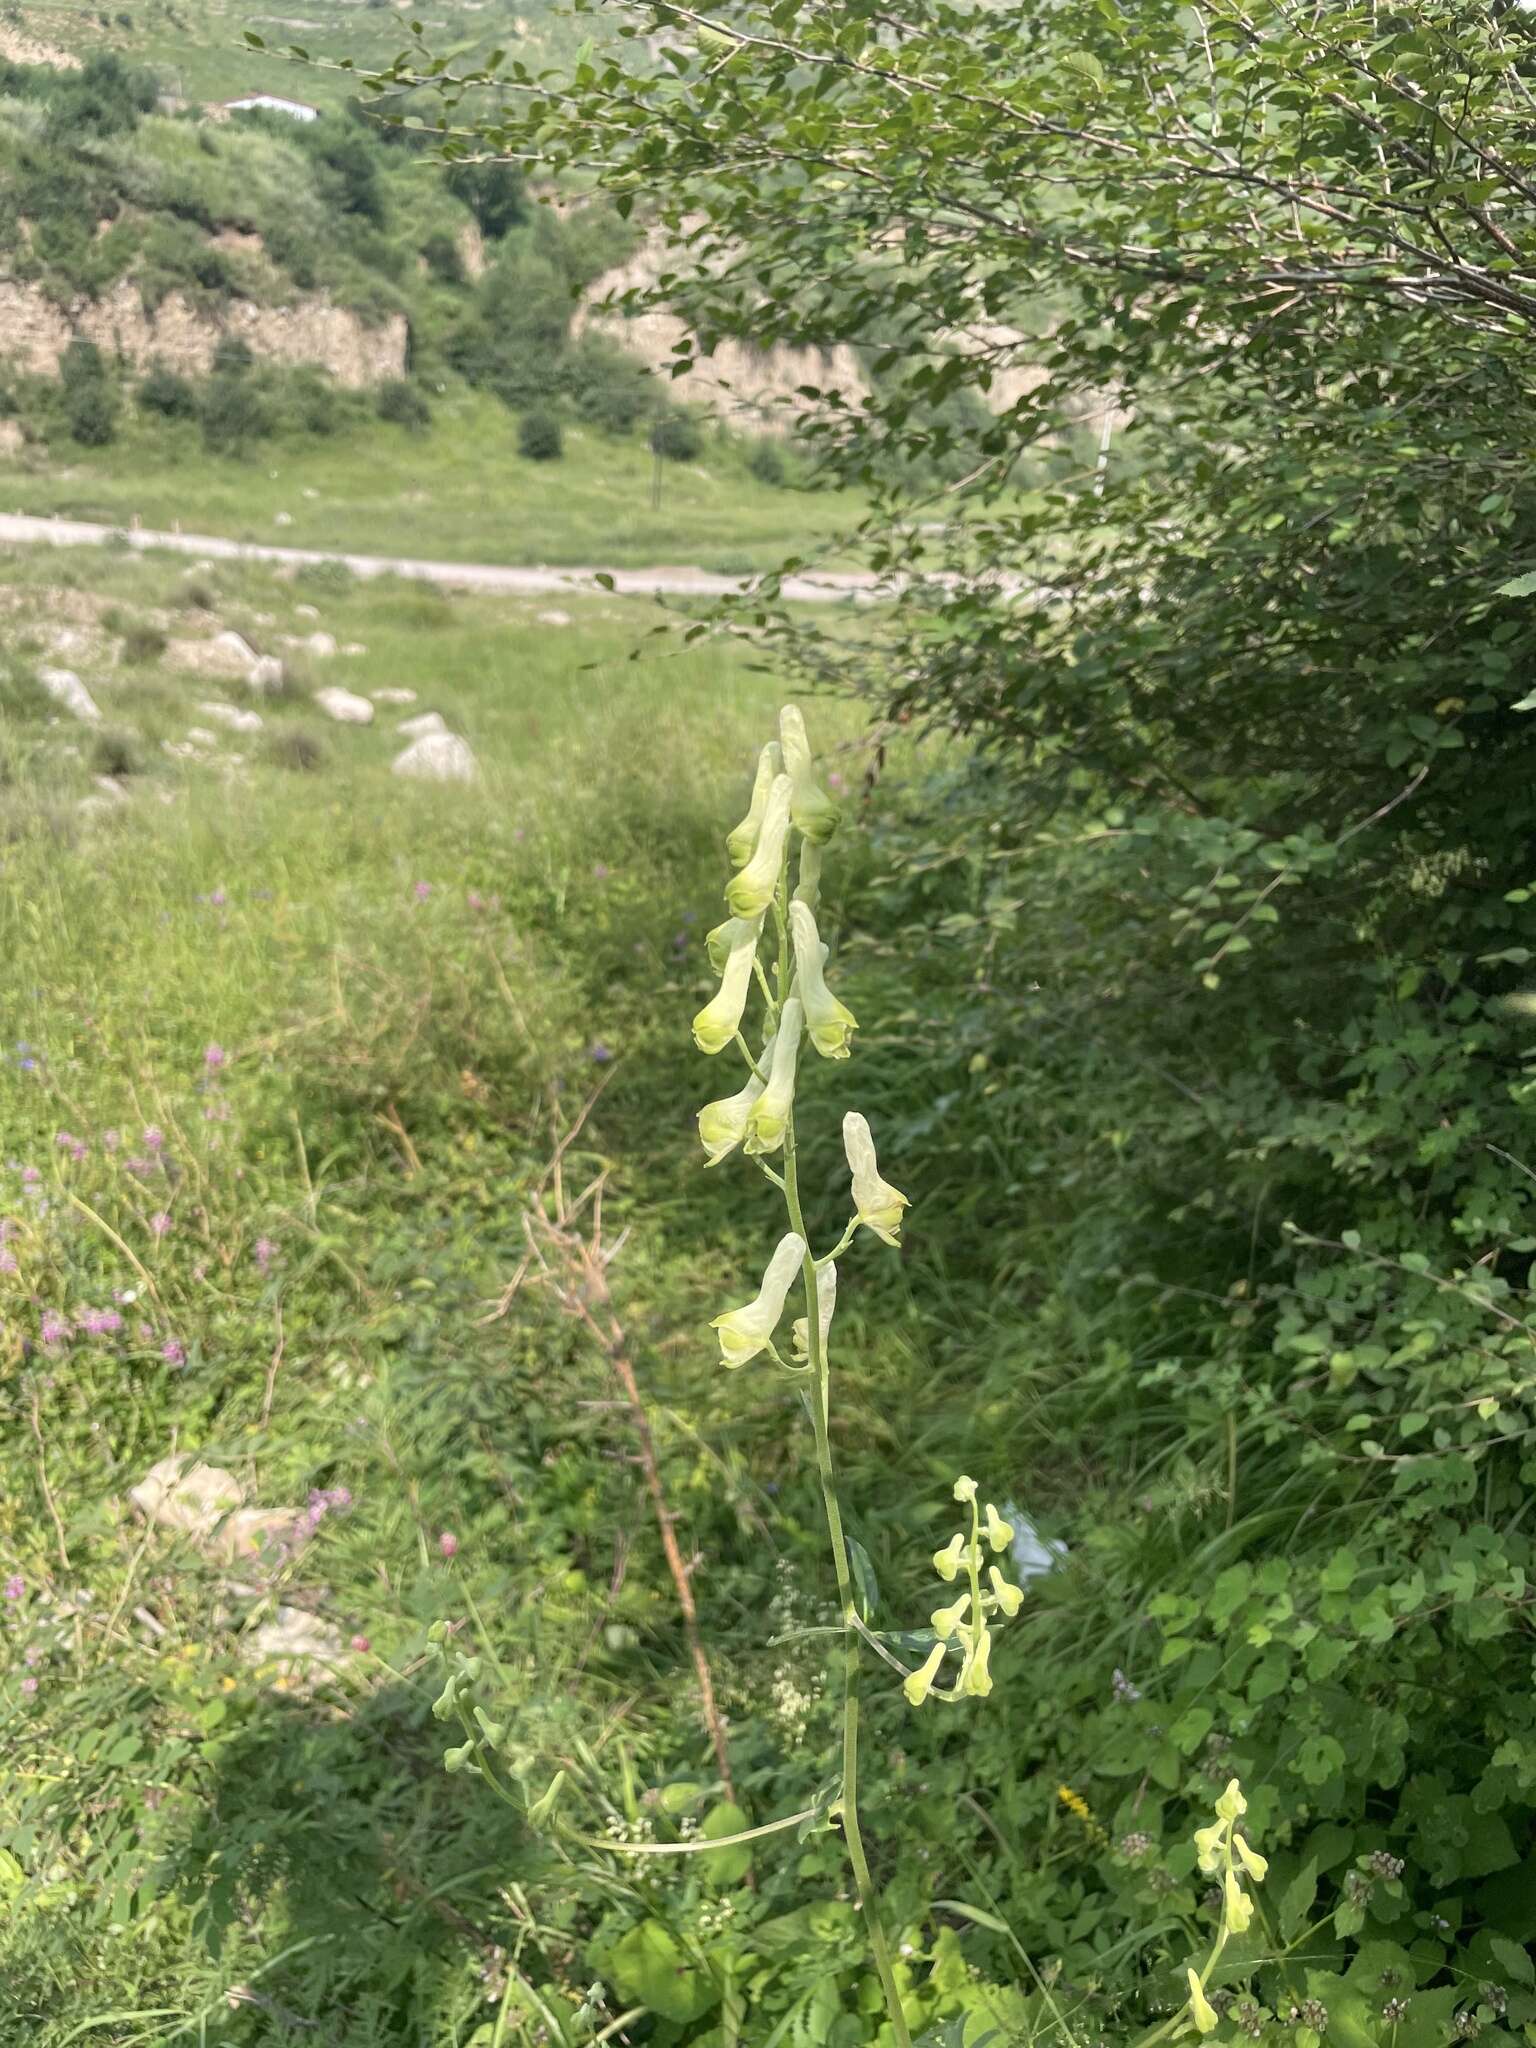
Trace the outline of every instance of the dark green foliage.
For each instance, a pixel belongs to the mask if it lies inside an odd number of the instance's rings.
[[[440,283],[454,287],[464,286],[468,281],[458,242],[452,235],[445,232],[437,232],[428,237],[422,246],[422,256],[429,273]]]
[[[118,778],[126,778],[138,773],[140,765],[140,753],[137,735],[128,729],[107,728],[98,731],[91,743],[90,760],[93,773]],[[162,649],[165,638],[160,635]]]
[[[299,127],[300,138],[320,166],[320,188],[325,198],[346,214],[354,215],[375,226],[382,226],[386,217],[385,197],[375,150],[365,136],[355,128],[342,128],[327,117]]]
[[[518,450],[525,458],[539,462],[557,460],[563,455],[563,434],[559,418],[549,411],[539,409],[525,412],[519,421],[518,436]]]
[[[252,369],[255,359],[249,343],[239,334],[227,333],[220,337],[213,356],[212,372],[215,377],[235,378],[243,376]]]
[[[264,755],[273,765],[292,772],[308,774],[318,772],[326,766],[328,758],[322,740],[301,727],[289,727],[270,732],[264,743]]]
[[[254,380],[240,372],[223,372],[211,377],[203,397],[200,416],[204,441],[210,452],[238,455],[246,453],[252,443],[271,433],[275,424],[271,408]]]
[[[168,419],[182,419],[195,417],[198,410],[197,393],[188,379],[171,370],[163,362],[157,361],[152,364],[139,386],[136,395],[138,405],[143,410]]]
[[[656,400],[655,385],[643,366],[621,348],[599,335],[585,334],[569,349],[564,360],[563,382],[571,403],[582,419],[613,435],[627,435],[653,410]]]
[[[415,431],[424,430],[431,422],[431,406],[419,386],[405,379],[388,380],[379,389],[374,402],[379,418]]]
[[[120,403],[117,387],[109,378],[98,346],[77,337],[68,344],[60,360],[63,415],[71,438],[83,447],[105,446],[115,439]]]
[[[673,461],[696,461],[703,452],[704,443],[702,430],[693,415],[677,410],[669,410],[659,414],[650,428],[649,443],[654,454]]]
[[[122,660],[131,665],[142,665],[156,662],[166,650],[167,636],[161,628],[141,621],[128,625],[122,635]]]
[[[761,438],[753,443],[747,457],[747,470],[756,480],[771,487],[781,487],[787,482],[787,469],[782,452],[775,442]]]
[[[523,178],[516,166],[507,162],[482,161],[451,163],[445,173],[449,189],[468,207],[483,235],[490,242],[498,241],[528,219],[528,203]]]

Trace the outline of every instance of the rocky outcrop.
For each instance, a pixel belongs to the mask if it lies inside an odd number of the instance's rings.
[[[185,375],[206,375],[220,340],[229,335],[245,340],[257,358],[287,365],[311,364],[327,370],[341,385],[358,389],[404,376],[406,366],[407,322],[401,314],[369,327],[354,313],[324,297],[306,297],[286,306],[263,306],[233,300],[214,317],[178,294],[169,295],[152,315],[146,311],[136,287],[124,281],[97,300],[82,299],[61,310],[34,284],[0,278],[0,357],[18,368],[45,375],[55,373],[64,350],[75,337],[94,342],[106,355],[140,371],[155,357]]]

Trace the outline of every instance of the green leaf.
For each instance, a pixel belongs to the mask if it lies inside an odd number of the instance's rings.
[[[667,1928],[658,1920],[649,1919],[628,1931],[610,1952],[608,1966],[616,1987],[628,2003],[638,2003],[662,2017],[684,2025],[698,2018],[718,2000],[718,1992],[691,1962]]]
[[[706,1881],[722,1886],[737,1884],[751,1865],[751,1850],[748,1844],[737,1844],[699,1858]],[[713,1808],[700,1829],[700,1839],[711,1840],[745,1831],[752,1823],[740,1807],[725,1800]]]
[[[1315,1859],[1309,1859],[1281,1893],[1278,1908],[1280,1932],[1283,1940],[1290,1942],[1301,1932],[1311,1913],[1317,1893],[1318,1871]]]
[[[1515,1981],[1528,1986],[1536,1985],[1536,1967],[1528,1951],[1518,1943],[1502,1935],[1489,1933],[1488,1944],[1499,1964]]]
[[[1536,595],[1536,572],[1527,572],[1498,586],[1498,594],[1502,596],[1521,598]]]
[[[860,1617],[866,1626],[872,1623],[879,1601],[878,1583],[871,1560],[861,1543],[851,1535],[845,1535],[846,1550]]]

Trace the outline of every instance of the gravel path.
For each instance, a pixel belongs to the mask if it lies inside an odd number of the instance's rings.
[[[613,592],[623,596],[721,596],[748,586],[749,580],[689,567],[659,567],[605,570],[589,567],[507,566],[442,562],[404,557],[366,555],[235,541],[214,536],[113,527],[98,523],[18,514],[0,515],[0,545],[42,544],[63,547],[115,544],[148,550],[166,550],[206,559],[232,559],[295,566],[341,563],[360,578],[395,575],[451,587],[515,596],[560,596],[604,591],[598,575],[611,576]],[[799,602],[872,601],[881,588],[879,580],[865,572],[825,572],[788,578],[781,586],[783,598]]]

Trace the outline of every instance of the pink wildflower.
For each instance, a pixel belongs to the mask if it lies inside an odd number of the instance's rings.
[[[20,1574],[12,1574],[6,1581],[4,1587],[4,1597],[7,1601],[14,1602],[20,1601],[24,1597],[25,1591],[25,1582]]]
[[[439,1534],[438,1545],[440,1553],[445,1560],[452,1560],[459,1550],[459,1541],[456,1535],[450,1531],[444,1531]]]
[[[353,1635],[350,1639],[350,1647],[353,1652],[359,1654],[366,1654],[371,1648],[370,1638],[365,1634],[359,1633]]]
[[[211,1072],[222,1068],[226,1061],[226,1054],[224,1048],[216,1042],[210,1042],[205,1049],[203,1057],[205,1067]]]
[[[182,1367],[186,1361],[186,1354],[183,1346],[176,1338],[169,1338],[162,1346],[161,1355],[165,1362],[174,1367]]]
[[[155,1213],[150,1219],[150,1230],[156,1239],[162,1238],[172,1228],[172,1219],[167,1212],[161,1211]]]

